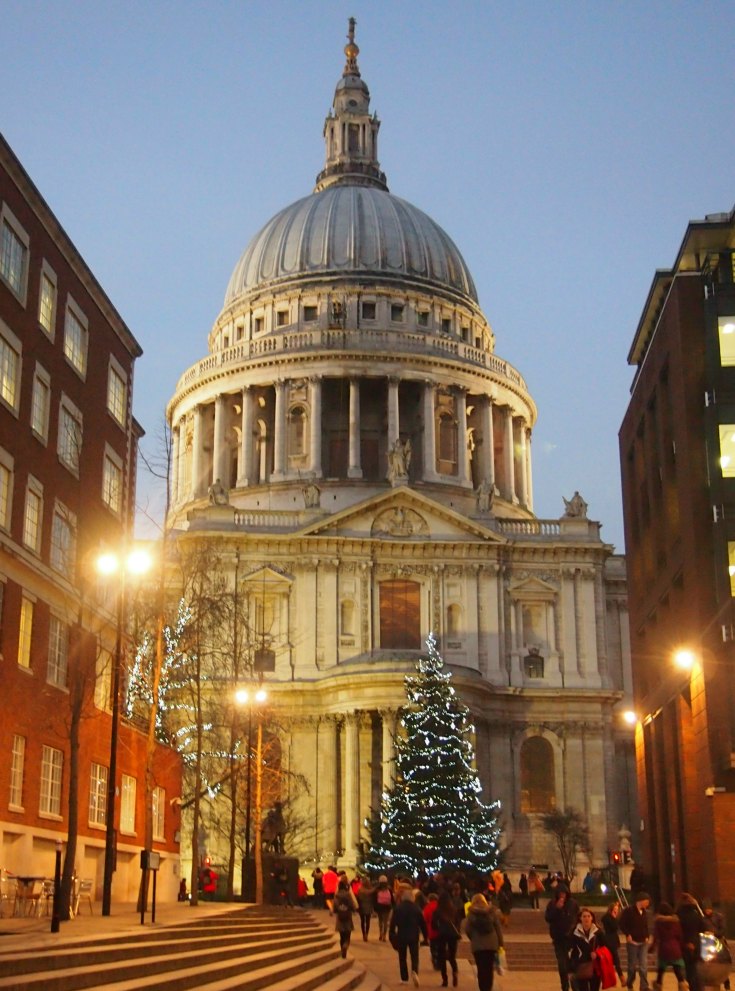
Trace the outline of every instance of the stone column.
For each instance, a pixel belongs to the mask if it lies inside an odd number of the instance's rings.
[[[519,462],[520,474],[518,492],[520,503],[524,506],[528,505],[527,465],[526,434],[526,429],[525,422],[521,419],[519,422],[519,429],[518,433],[519,439]]]
[[[351,378],[349,384],[349,453],[348,478],[362,478],[360,440],[361,436],[360,409],[360,380]]]
[[[530,428],[526,430],[527,438],[526,449],[527,503],[528,510],[533,510],[533,494],[532,471],[531,442],[532,434]]]
[[[392,787],[395,779],[395,751],[394,744],[395,722],[395,713],[384,710],[380,712],[382,728],[382,789],[384,793]]]
[[[204,414],[204,407],[200,404],[195,407],[194,413],[191,490],[194,498],[202,497],[206,490],[206,483],[203,477],[204,455],[203,447],[204,441],[204,426],[203,422]]]
[[[213,482],[218,479],[225,488],[229,488],[229,472],[227,443],[226,439],[227,425],[227,396],[223,394],[218,394],[215,399],[214,418]]]
[[[491,396],[485,396],[482,407],[481,416],[483,447],[483,465],[484,477],[490,487],[491,493],[494,489],[495,483],[494,444],[493,405]]]
[[[515,491],[514,443],[512,410],[509,406],[505,406],[503,413],[504,418],[503,425],[503,455],[505,480],[505,490],[504,495],[508,502],[516,501]]]
[[[351,864],[356,862],[357,854],[357,845],[360,834],[359,824],[360,816],[359,785],[359,713],[348,714],[345,721],[345,760],[343,818],[344,822],[344,859]]]
[[[388,434],[387,438],[389,450],[400,436],[399,407],[399,380],[391,377],[388,381]]]
[[[274,429],[274,466],[273,479],[283,479],[285,474],[286,434],[286,383],[282,379],[275,383],[275,418]]]
[[[178,489],[177,487],[179,501],[183,501],[190,497],[191,489],[190,476],[191,466],[187,464],[188,453],[187,448],[187,417],[182,417],[179,421],[178,427],[179,431],[178,461],[176,470]]]
[[[423,476],[425,480],[433,481],[438,479],[436,468],[435,392],[435,384],[427,380],[424,384],[423,401],[424,439],[423,450]]]
[[[237,484],[238,487],[245,487],[251,484],[251,474],[253,470],[253,410],[250,386],[244,386],[242,390],[242,404],[240,450]]]
[[[178,503],[179,491],[179,468],[180,446],[180,424],[172,424],[171,431],[171,440],[172,444],[171,453],[171,503],[174,507]]]
[[[311,406],[310,429],[310,471],[313,477],[319,478],[323,477],[322,460],[322,382],[321,377],[316,376],[310,379],[310,402]]]
[[[458,483],[461,485],[468,485],[468,458],[469,454],[468,447],[468,439],[466,405],[466,390],[461,388],[456,390],[456,410],[458,434],[457,442],[458,446]]]
[[[324,716],[319,721],[317,741],[317,750],[318,756],[317,765],[318,775],[316,800],[317,816],[317,841],[319,850],[329,859],[336,857],[337,841],[337,828],[336,778],[337,772],[336,749],[336,724],[333,716]]]

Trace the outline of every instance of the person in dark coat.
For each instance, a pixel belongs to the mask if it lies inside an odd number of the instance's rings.
[[[700,958],[700,952],[699,935],[704,928],[703,917],[696,900],[690,893],[682,892],[676,912],[681,924],[683,936],[683,956],[688,984],[691,991],[701,991],[697,968],[697,964]]]
[[[578,914],[577,923],[570,937],[569,970],[574,977],[574,983],[575,991],[599,991],[600,985],[600,978],[594,970],[598,950],[604,945],[602,932],[596,924],[594,914],[590,909],[584,908]]]
[[[419,986],[419,940],[422,935],[424,940],[428,940],[428,931],[422,912],[415,903],[413,889],[406,886],[401,889],[398,902],[391,917],[389,938],[392,945],[398,950],[400,977],[403,984],[408,982],[407,956],[410,952],[411,964],[411,976],[415,986]]]
[[[621,986],[624,982],[619,951],[620,946],[619,923],[621,911],[621,905],[618,900],[610,904],[606,912],[600,919],[600,927],[602,931],[604,944],[610,952],[616,972],[620,980]]]
[[[713,906],[712,902],[708,899],[702,899],[701,906],[703,912],[702,925],[702,931],[706,932],[710,932],[720,939],[726,938],[726,928],[723,913]],[[724,991],[730,991],[731,986],[729,976],[723,983],[723,987]]]
[[[685,980],[685,969],[683,957],[683,933],[680,921],[670,904],[662,902],[654,919],[653,930],[653,946],[657,952],[657,978],[653,986],[655,991],[661,991],[664,972],[670,967],[673,969],[680,988]]]
[[[501,914],[501,922],[505,927],[509,926],[510,918],[513,905],[513,899],[512,886],[506,872],[503,876],[503,880],[497,895],[497,901],[499,910]]]
[[[504,945],[502,929],[498,913],[482,894],[475,894],[472,899],[464,924],[465,931],[470,941],[470,946],[477,968],[478,991],[492,991],[495,965],[499,949]]]
[[[571,931],[575,927],[579,910],[577,905],[565,887],[559,887],[546,907],[545,920],[549,927],[549,932],[554,948],[560,981],[561,991],[568,991],[569,983],[568,956],[569,952]]]
[[[644,891],[640,891],[633,895],[634,903],[627,906],[621,914],[619,926],[626,939],[627,961],[627,987],[632,989],[636,973],[639,974],[641,991],[646,991],[649,987],[647,972],[648,968],[648,948],[650,941],[647,914],[647,910],[650,905],[650,896]]]
[[[458,983],[457,948],[460,932],[456,924],[454,908],[449,892],[444,891],[439,896],[436,908],[432,918],[433,926],[437,934],[437,952],[438,968],[441,972],[443,988],[448,986],[448,974],[447,965],[449,962],[452,972],[452,983],[455,988]]]
[[[353,913],[358,910],[358,903],[346,877],[339,881],[337,890],[333,899],[333,913],[335,917],[335,931],[339,934],[341,954],[345,959],[350,943],[351,935],[354,928]]]
[[[374,900],[375,890],[368,876],[362,883],[356,894],[359,910],[360,921],[363,941],[367,941],[369,932],[371,919],[374,909]]]

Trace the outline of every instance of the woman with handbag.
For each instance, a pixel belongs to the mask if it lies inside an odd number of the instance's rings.
[[[595,962],[597,958],[597,951],[604,945],[602,933],[596,924],[594,914],[590,909],[584,908],[579,912],[577,924],[571,935],[569,959],[569,971],[572,976],[576,991],[599,991],[600,985],[600,978],[596,972]]]
[[[437,934],[437,959],[442,978],[442,987],[448,987],[448,979],[447,962],[450,966],[452,971],[452,983],[455,988],[458,983],[457,946],[461,934],[455,923],[455,912],[451,897],[448,892],[444,891],[440,895],[433,916],[433,926]]]

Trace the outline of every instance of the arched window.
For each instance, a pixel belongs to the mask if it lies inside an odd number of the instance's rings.
[[[462,608],[457,604],[452,604],[447,608],[446,625],[446,631],[448,636],[457,636],[460,632],[461,628]]]
[[[354,621],[355,611],[354,602],[350,600],[343,600],[340,607],[340,631],[343,636],[354,636]]]
[[[298,456],[305,454],[305,434],[306,412],[302,406],[294,406],[289,410],[288,419],[288,450],[289,456]]]
[[[420,610],[420,585],[416,582],[399,579],[385,581],[380,583],[380,647],[384,649],[407,649],[416,650],[421,648]]]
[[[520,777],[521,781],[520,808],[521,813],[546,813],[555,809],[554,760],[552,745],[540,735],[525,740],[520,751]]]

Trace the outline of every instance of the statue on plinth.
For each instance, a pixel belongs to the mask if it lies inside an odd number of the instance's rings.
[[[221,482],[220,478],[217,478],[209,487],[208,491],[209,503],[214,506],[224,506],[229,504],[229,498],[228,491]]]
[[[586,519],[588,506],[586,502],[576,490],[570,501],[562,496],[565,507],[565,516],[568,517]]]
[[[388,469],[387,478],[392,483],[398,480],[403,480],[408,478],[408,473],[412,455],[411,441],[408,439],[402,441],[399,436],[394,442],[388,453]]]

